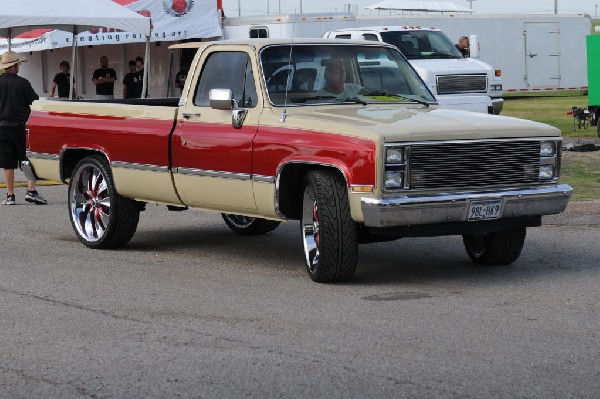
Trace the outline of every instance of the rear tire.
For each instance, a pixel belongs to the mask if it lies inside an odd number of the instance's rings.
[[[239,215],[222,213],[222,218],[230,229],[235,232],[244,235],[255,235],[264,234],[273,231],[279,226],[280,222],[276,221],[259,218],[250,217]]]
[[[357,264],[358,252],[357,227],[350,215],[350,209],[345,181],[338,173],[330,170],[311,171],[306,175],[302,209],[301,230],[304,245],[305,261],[308,274],[313,281],[324,283],[339,282],[349,280],[354,276]]]
[[[463,242],[466,250],[469,256],[474,263],[480,265],[507,265],[515,261],[519,257],[523,247],[526,235],[526,227],[519,228],[495,233],[471,235],[463,235]]]
[[[91,248],[99,249],[118,248],[128,243],[136,231],[139,219],[140,207],[138,202],[123,197],[118,194],[114,185],[112,173],[107,161],[102,156],[91,156],[83,159],[76,166],[71,177],[68,190],[68,206],[71,223],[77,236],[82,243]]]

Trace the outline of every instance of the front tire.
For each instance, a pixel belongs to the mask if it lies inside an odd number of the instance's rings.
[[[234,232],[244,235],[254,235],[265,234],[274,230],[279,226],[280,222],[276,221],[239,215],[222,213],[221,215],[227,226]]]
[[[306,269],[311,279],[316,282],[326,283],[350,280],[355,275],[358,253],[357,228],[350,215],[350,209],[345,181],[338,173],[330,170],[309,171],[305,178],[302,210],[301,231],[303,239]]]
[[[463,242],[466,250],[469,256],[474,263],[480,265],[507,265],[515,261],[519,257],[523,247],[526,235],[526,227],[493,233],[472,235],[463,235]]]
[[[83,159],[75,167],[69,183],[68,196],[69,215],[73,228],[81,242],[91,248],[100,249],[117,248],[126,244],[132,237],[136,231],[139,219],[140,208],[137,202],[120,196],[115,189],[111,170],[106,160],[99,156],[91,156]]]

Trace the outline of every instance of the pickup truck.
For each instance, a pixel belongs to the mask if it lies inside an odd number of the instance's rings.
[[[542,124],[513,118],[439,108],[432,93],[396,47],[380,42],[323,39],[255,40],[189,43],[178,46],[198,47],[181,98],[92,101],[35,101],[27,127],[28,162],[22,165],[28,176],[68,183],[68,210],[73,229],[82,244],[94,249],[123,247],[133,236],[146,203],[164,204],[171,210],[194,208],[220,212],[228,227],[239,234],[263,234],[272,231],[283,221],[299,220],[307,273],[317,283],[350,280],[356,272],[359,243],[386,241],[413,236],[462,235],[467,254],[475,264],[509,264],[517,260],[523,247],[527,228],[541,225],[542,216],[562,212],[566,207],[573,189],[559,182],[561,139],[559,129]],[[343,91],[322,87],[332,64],[343,65]]]
[[[440,105],[447,108],[458,109],[487,113],[500,114],[503,107],[501,71],[495,70],[489,65],[476,58],[464,58],[445,34],[440,29],[415,26],[370,26],[372,27],[348,28],[326,32],[323,37],[332,38],[380,41],[395,45],[406,57],[436,97]]]

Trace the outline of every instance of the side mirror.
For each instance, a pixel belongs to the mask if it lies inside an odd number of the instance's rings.
[[[209,99],[211,108],[221,110],[232,110],[232,125],[235,129],[239,129],[242,127],[248,112],[247,109],[240,109],[233,97],[232,89],[211,89],[209,92]]]
[[[228,89],[211,89],[209,92],[209,100],[211,108],[221,110],[232,110],[234,107],[233,95],[232,90]]]

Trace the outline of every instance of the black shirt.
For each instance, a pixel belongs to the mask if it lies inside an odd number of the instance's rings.
[[[53,80],[54,83],[56,83],[58,91],[58,97],[69,97],[70,75],[71,74],[65,74],[61,72],[57,74],[56,74]]]
[[[103,83],[96,85],[96,95],[114,95],[114,82],[103,82]],[[116,71],[111,68],[101,68],[94,71],[93,76],[93,80],[98,79],[100,76],[105,77],[114,77],[116,80]]]
[[[141,96],[143,85],[143,75],[139,72],[130,72],[126,74],[124,78],[122,83],[126,86],[126,93],[124,98],[140,98]]]
[[[463,58],[469,58],[469,49],[467,48],[461,48],[457,45],[454,45],[461,54]]]
[[[34,100],[40,99],[27,79],[21,77],[14,73],[5,73],[0,76],[0,126],[16,126],[20,124],[24,124],[27,120],[31,111],[30,106]]]

